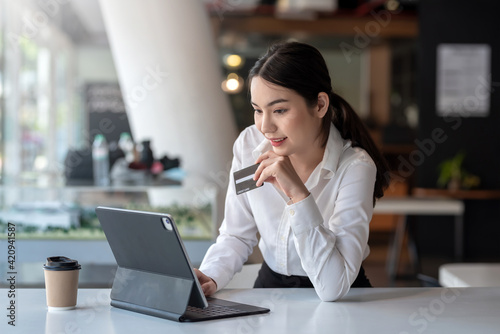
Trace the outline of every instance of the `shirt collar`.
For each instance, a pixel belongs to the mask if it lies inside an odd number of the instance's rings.
[[[330,130],[324,154],[322,161],[320,163],[321,169],[325,171],[324,178],[332,178],[337,170],[339,160],[342,153],[344,149],[344,146],[348,144],[348,141],[344,141],[336,127],[332,123],[330,126]],[[273,148],[267,139],[265,139],[252,151],[253,158],[256,159],[262,154]]]
[[[252,155],[255,161],[261,154],[262,154],[270,150],[272,147],[268,139],[264,139],[252,152]]]

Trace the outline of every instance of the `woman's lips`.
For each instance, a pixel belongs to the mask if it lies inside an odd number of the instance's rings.
[[[284,138],[269,138],[269,140],[272,146],[274,147],[278,147],[280,146],[286,141],[287,137],[282,137]]]

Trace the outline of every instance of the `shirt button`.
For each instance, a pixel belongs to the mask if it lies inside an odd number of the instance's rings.
[[[295,212],[292,208],[289,212],[291,216],[294,216],[295,214]]]

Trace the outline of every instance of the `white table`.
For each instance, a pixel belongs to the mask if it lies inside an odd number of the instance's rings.
[[[500,263],[455,263],[451,264],[446,264],[439,267],[439,281],[442,286],[447,287],[500,287]]]
[[[454,225],[455,260],[460,261],[463,257],[463,219],[464,205],[463,201],[456,199],[438,197],[436,198],[422,198],[408,196],[410,197],[389,197],[380,199],[376,204],[374,210],[374,214],[392,214],[401,215],[401,219],[398,220],[393,241],[389,250],[387,264],[387,270],[390,280],[393,281],[397,274],[397,268],[403,243],[404,237],[407,227],[407,217],[413,215],[417,216],[428,215],[448,215],[454,217]],[[414,267],[416,262],[416,251],[414,251],[413,258]]]
[[[0,333],[43,333],[47,334],[76,333],[108,334],[117,333],[191,333],[195,334],[282,333],[394,333],[398,334],[419,333],[459,334],[464,333],[498,333],[500,328],[500,289],[496,288],[359,288],[351,290],[340,302],[321,302],[313,289],[259,289],[225,290],[217,293],[216,297],[268,307],[272,311],[268,314],[195,323],[180,323],[115,308],[109,305],[109,289],[79,289],[77,310],[48,313],[45,303],[45,291],[41,289],[18,289],[16,328],[9,326],[6,319],[7,290],[0,289],[0,305],[3,313],[0,325]]]

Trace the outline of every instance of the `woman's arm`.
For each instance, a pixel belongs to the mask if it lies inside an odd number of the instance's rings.
[[[242,159],[243,156],[251,156],[251,151],[248,153],[249,147],[253,149],[253,145],[248,145],[247,140],[245,136],[251,136],[244,130],[233,146],[233,158],[226,198],[225,206],[224,219],[219,230],[219,235],[217,238],[216,243],[211,246],[206,253],[199,270],[203,276],[197,274],[200,278],[206,276],[213,280],[217,288],[220,289],[227,285],[237,271],[239,272],[253,250],[258,241],[257,236],[257,229],[246,194],[236,195],[233,175],[234,171],[241,169],[248,166],[243,166]],[[210,293],[216,292],[211,288],[207,286],[207,291]]]
[[[356,278],[367,247],[369,232],[369,224],[373,210],[373,193],[376,170],[372,163],[356,162],[348,167],[343,174],[338,196],[331,199],[335,204],[333,215],[329,217],[323,217],[314,199],[311,195],[304,200],[293,204],[287,208],[296,248],[301,260],[303,268],[312,282],[319,297],[324,301],[334,301],[345,295]]]
[[[258,186],[265,181],[273,184],[281,189],[291,200],[286,209],[294,237],[295,246],[301,260],[303,268],[312,282],[319,297],[325,301],[333,301],[345,295],[356,278],[367,246],[370,222],[373,210],[373,195],[376,173],[376,167],[364,151],[360,151],[339,166],[336,173],[337,177],[341,178],[338,193],[332,195],[331,201],[335,202],[332,217],[323,217],[314,198],[309,192],[294,169],[288,157],[278,155],[272,151],[268,151],[260,156],[256,162],[261,163],[254,176]]]

